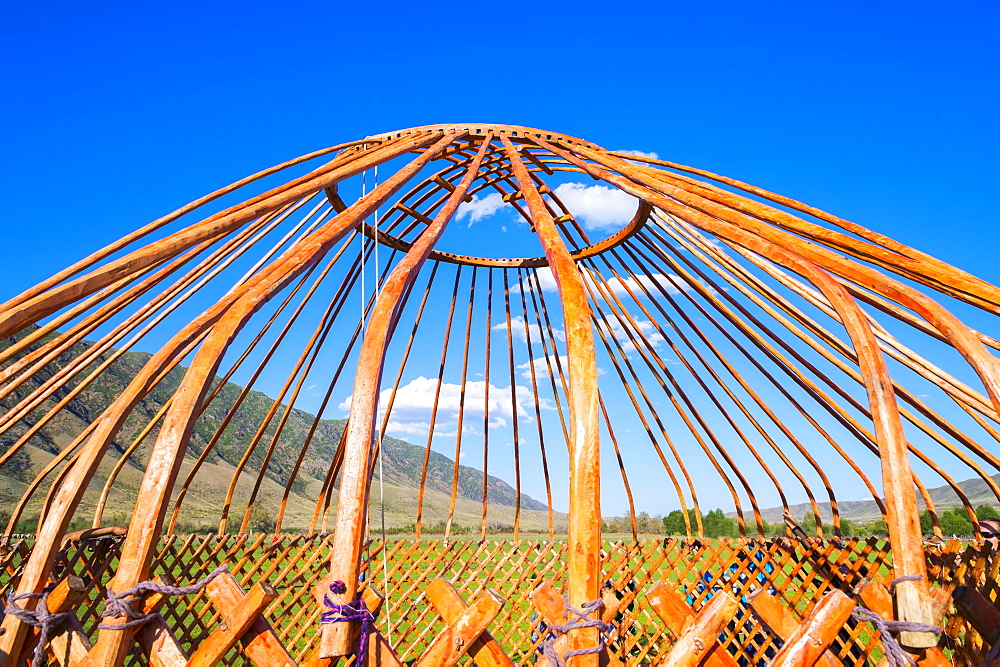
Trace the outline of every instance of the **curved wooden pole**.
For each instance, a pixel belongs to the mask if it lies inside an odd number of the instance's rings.
[[[209,389],[216,370],[227,348],[249,318],[275,294],[318,261],[362,219],[387,200],[453,139],[447,135],[363,199],[316,232],[289,248],[269,270],[260,273],[267,278],[248,281],[248,288],[217,322],[200,348],[174,395],[174,401],[164,420],[140,488],[134,516],[122,548],[120,566],[108,587],[118,590],[130,588],[147,576],[171,492],[202,402]],[[130,649],[129,633],[120,630],[101,632],[89,658],[93,664],[119,667]],[[116,618],[105,621],[115,624]]]
[[[847,290],[826,271],[808,260],[748,230],[712,217],[692,208],[678,215],[692,224],[725,240],[748,249],[800,275],[818,288],[836,310],[850,337],[858,356],[859,369],[866,385],[881,460],[885,501],[896,576],[919,575],[922,580],[901,582],[896,588],[898,619],[930,624],[934,622],[927,613],[928,584],[916,498],[903,428],[890,377],[876,337],[864,312]],[[564,150],[552,147],[555,152],[578,164],[594,176],[617,186],[629,194],[644,199],[665,210],[677,209],[669,198],[659,191],[586,163]],[[922,633],[900,633],[905,644],[916,647],[936,644],[936,637]],[[969,338],[960,334],[958,338],[968,345]],[[595,152],[579,149],[597,159]],[[975,344],[985,355],[985,350],[976,339]]]
[[[134,406],[152,387],[160,370],[172,363],[188,344],[213,328],[227,312],[242,300],[255,299],[261,285],[268,286],[268,297],[309,267],[305,259],[318,257],[362,216],[367,214],[390,196],[451,140],[450,136],[439,140],[435,146],[423,154],[375,191],[351,212],[346,212],[307,239],[295,244],[269,266],[229,293],[183,329],[150,359],[120,396],[102,415],[93,433],[79,454],[79,460],[68,472],[55,497],[52,511],[47,513],[38,533],[38,538],[18,586],[18,593],[37,592],[44,586],[55,559],[59,542],[79,501],[97,469],[103,455]],[[3,620],[4,633],[0,638],[0,652],[8,656],[19,654],[28,628],[11,614]],[[154,490],[147,499],[140,493],[139,501],[154,499],[162,501],[161,495],[171,489],[162,483],[172,474],[161,466],[155,470]],[[143,536],[143,551],[151,548],[148,529],[140,525],[129,539],[138,540]],[[138,569],[119,570],[123,578],[115,580],[118,586],[145,570],[147,562]],[[172,411],[179,420],[186,402],[175,399]],[[180,437],[186,431],[174,420],[172,437]],[[117,648],[108,655],[116,660],[125,655]],[[156,533],[163,517],[149,516],[156,524]],[[200,396],[203,392],[189,388],[187,392]],[[136,513],[136,521],[141,521],[142,515]],[[186,419],[190,419],[194,413],[188,412]],[[167,430],[165,422],[161,438]],[[154,472],[150,467],[147,477]]]
[[[0,305],[0,312],[14,308],[111,255],[137,240],[199,208],[256,181],[294,166],[327,154],[372,142],[368,139],[340,144],[310,153],[258,172],[198,199],[156,220],[83,259],[4,303]],[[321,168],[312,173],[317,173]]]
[[[330,575],[316,589],[317,604],[321,604],[331,582],[337,580],[343,581],[347,588],[344,598],[352,601],[357,592],[358,574],[365,530],[371,472],[373,441],[380,381],[385,356],[393,323],[398,317],[403,295],[412,284],[430,252],[461,203],[476,176],[489,144],[489,140],[484,140],[475,159],[445,205],[394,270],[386,282],[375,305],[360,353],[346,433],[346,446],[337,511],[336,533],[331,545]],[[350,651],[351,624],[342,622],[323,624],[319,657],[328,658],[343,655]]]
[[[531,218],[556,282],[563,309],[569,371],[570,437],[568,443],[570,459],[570,500],[568,548],[569,602],[577,607],[600,597],[601,577],[600,455],[599,448],[599,411],[597,391],[597,368],[590,308],[582,275],[576,266],[539,192],[514,146],[506,135],[500,135],[519,187],[524,196]],[[597,631],[592,628],[570,632],[570,643],[573,650],[591,648],[597,645]],[[576,664],[596,667],[600,656],[592,654],[577,657]]]
[[[641,240],[697,291],[794,381],[816,400],[818,404],[857,437],[861,443],[877,454],[873,436],[845,411],[843,407],[810,381],[794,363],[764,341],[736,314],[719,301],[719,297],[727,301],[802,366],[820,378],[849,405],[870,418],[870,411],[839,384],[828,379],[781,336],[773,332],[729,295],[707,275],[690,261],[675,251],[675,255],[697,274],[709,289],[705,288],[679,265],[661,252],[668,243],[653,231],[662,248],[645,239]],[[814,339],[770,307],[744,285],[705,257],[694,252],[701,260],[796,336],[862,386],[864,382],[859,372],[834,357]],[[806,322],[797,311],[736,264],[732,263],[713,246],[705,243],[699,247],[721,261],[729,270],[738,272],[742,279],[800,322]],[[865,476],[834,438],[830,437],[781,385],[772,381],[775,386],[823,436],[871,488]],[[901,409],[901,415],[975,469],[974,463],[923,422],[907,411]],[[935,463],[917,448],[910,444],[910,451],[942,478],[967,506],[967,501],[960,487]],[[743,349],[709,313],[685,292],[684,296],[739,349]],[[945,428],[947,423],[937,417],[936,424],[975,452],[974,443],[958,430]],[[837,342],[826,330],[814,325],[811,329],[829,343],[846,351],[851,345]],[[744,356],[766,376],[771,377],[754,356],[744,351]],[[897,394],[908,402],[912,402],[907,391],[894,381],[893,387]],[[664,227],[679,244],[691,251],[683,240]],[[875,501],[885,513],[878,494],[873,491]],[[921,480],[913,476],[918,488],[922,488]],[[925,412],[928,417],[935,419],[933,413]],[[857,364],[852,352],[851,360]],[[832,310],[834,319],[839,319]]]
[[[740,275],[741,279],[794,318],[856,365],[857,359],[849,343],[845,343],[806,317],[790,304],[786,303],[771,290],[731,260],[717,248],[705,242],[698,242],[701,250],[716,258],[731,271]],[[694,251],[700,259],[795,335],[843,372],[863,386],[865,381],[853,367],[838,359],[816,341],[770,307],[744,285],[724,272],[710,260]],[[893,388],[897,396],[914,406],[944,432],[974,452],[989,459],[989,454],[973,440],[929,409],[898,382],[893,381]],[[901,408],[900,412],[903,417],[973,469],[995,493],[1000,493],[996,483],[983,469],[942,435],[909,411]],[[683,260],[718,295],[730,302],[803,365],[819,373],[779,336],[771,332],[740,306],[689,260]],[[913,444],[908,444],[910,451],[942,478],[952,489],[969,512],[974,516],[965,494],[952,478],[936,463]],[[870,412],[838,383],[829,381],[822,374],[817,374],[847,403],[870,418]],[[720,307],[715,297],[708,293],[679,266],[667,260],[672,270],[684,277],[710,302],[716,302],[716,308]],[[815,395],[822,407],[839,419],[835,413],[848,417],[842,408],[828,397]],[[862,442],[874,441],[874,437],[851,418],[845,425],[855,432]],[[865,477],[834,439],[827,437],[828,441],[870,487]],[[933,503],[927,503],[928,495],[921,480],[914,473],[914,481],[933,517]],[[787,372],[791,371],[794,380],[798,382],[800,373],[795,367],[781,361],[779,365]],[[744,329],[737,316],[724,308],[720,309],[731,322]],[[667,227],[663,227],[673,238],[690,251],[691,247]],[[829,307],[829,314],[835,320],[840,320],[836,311]],[[760,364],[751,356],[746,356],[753,365]],[[651,230],[661,243],[666,243],[655,231]],[[817,298],[826,303],[822,294],[817,293]],[[814,388],[802,385],[811,394]],[[736,252],[749,252],[736,246]],[[690,235],[688,240],[695,241],[696,235]],[[784,392],[783,386],[776,385],[779,391]],[[703,311],[708,320],[714,319]],[[876,503],[881,502],[876,493]],[[692,228],[688,232],[698,233]],[[874,329],[877,324],[870,321]],[[807,413],[802,415],[811,420]],[[690,301],[690,295],[684,294]],[[771,353],[761,348],[767,354]]]
[[[747,198],[736,197],[731,193],[714,186],[675,174],[669,174],[674,178],[699,187],[711,198],[768,219],[778,213],[775,222],[792,231],[816,238],[822,238],[825,244],[855,254],[860,246],[867,252],[854,255],[867,260],[878,254],[883,248],[888,251],[884,268],[912,277],[922,278],[924,283],[935,282],[934,288],[990,311],[1000,313],[1000,291],[997,287],[925,253],[902,244],[888,237],[798,201],[743,182],[707,171],[653,158],[615,153],[610,153],[616,157],[665,167],[716,181],[832,224],[876,245],[860,244],[854,239],[817,226],[778,210]],[[898,270],[901,265],[908,267],[909,271]]]
[[[653,189],[660,197],[657,204],[665,211],[671,212],[705,230],[718,235],[717,229],[723,226],[732,225],[793,253],[833,274],[861,285],[916,312],[947,338],[949,344],[959,351],[976,372],[986,389],[996,409],[1000,413],[1000,362],[988,352],[976,334],[954,315],[928,296],[867,266],[852,261],[818,244],[792,235],[773,224],[769,225],[754,217],[719,204],[653,176],[648,172],[633,172],[629,174],[630,182]],[[579,152],[613,170],[629,166],[626,162],[580,147]]]
[[[334,160],[335,167],[313,173],[218,214],[164,239],[148,245],[92,271],[46,291],[13,307],[0,311],[0,338],[8,336],[69,304],[145,267],[168,259],[203,241],[229,232],[248,222],[301,198],[318,192],[336,181],[344,179],[410,151],[433,143],[440,135],[436,133],[417,136],[357,155],[349,154],[350,161]]]

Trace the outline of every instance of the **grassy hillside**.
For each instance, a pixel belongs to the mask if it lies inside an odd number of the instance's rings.
[[[842,518],[864,523],[881,519],[882,517],[877,505],[872,499],[865,501],[838,501],[838,507]],[[982,479],[974,478],[956,483],[967,496],[973,508],[982,504],[997,506],[998,500]],[[961,502],[950,485],[927,489],[938,513],[954,507],[961,506]],[[780,506],[761,510],[762,518],[771,523],[781,523],[783,510]],[[809,502],[789,506],[791,511],[797,519],[813,511]],[[818,503],[823,521],[832,521],[830,502]],[[927,508],[918,494],[918,508],[922,511]],[[992,477],[1000,483],[1000,474]],[[735,516],[735,512],[728,515]]]
[[[150,357],[147,353],[127,352],[117,355],[113,348],[98,356],[88,368],[25,419],[0,436],[0,451],[7,450],[58,401],[70,399],[58,415],[30,438],[25,453],[0,470],[0,494],[16,498],[35,475],[114,400]],[[286,408],[259,391],[249,391],[200,469],[182,506],[181,519],[192,525],[215,525],[238,463],[255,436],[259,441],[240,476],[231,502],[230,517],[238,525],[246,506],[249,488],[253,486]],[[286,528],[304,528],[312,520],[318,494],[341,437],[346,420],[319,420],[288,500]],[[425,449],[388,436],[383,442],[386,524],[392,527],[413,523]],[[302,445],[316,417],[299,409],[290,410],[263,475],[259,505],[274,514]],[[134,409],[112,445],[116,459],[122,455],[178,387],[186,368],[174,368]],[[179,480],[183,480],[199,455],[203,453],[244,388],[227,382],[196,423]],[[130,455],[110,492],[107,516],[126,516],[131,510],[147,460],[159,429],[157,425]],[[455,462],[440,454],[431,451],[426,482],[424,521],[435,522],[447,516]],[[484,473],[467,466],[459,466],[456,524],[468,526],[479,525]],[[0,401],[0,415],[8,411],[23,398],[94,345],[83,340]],[[490,475],[487,486],[490,525],[511,525],[516,498],[515,490],[503,480]],[[548,524],[544,504],[522,493],[522,527],[539,530]],[[102,466],[79,508],[81,518],[91,512],[115,462],[109,461]],[[98,377],[75,395],[69,394],[92,370],[107,364]],[[0,351],[15,343],[17,337],[0,341]],[[373,486],[373,504],[378,502],[378,480]]]

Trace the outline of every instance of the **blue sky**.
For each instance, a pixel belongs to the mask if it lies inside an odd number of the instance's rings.
[[[372,134],[429,123],[479,121],[528,125],[579,136],[607,147],[655,152],[663,158],[716,171],[803,200],[939,256],[997,283],[997,215],[1000,11],[995,3],[712,3],[708,10],[691,3],[512,3],[499,6],[451,4],[107,2],[93,5],[54,2],[41,5],[6,3],[0,11],[0,57],[5,103],[0,106],[4,159],[0,166],[6,258],[4,295],[9,296],[163,213],[249,173],[315,149]]]

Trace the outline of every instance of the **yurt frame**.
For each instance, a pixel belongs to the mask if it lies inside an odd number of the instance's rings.
[[[50,659],[63,665],[182,664],[327,664],[349,655],[372,664],[620,664],[844,664],[915,659],[927,665],[994,658],[1000,637],[991,546],[977,531],[971,543],[943,540],[933,501],[910,459],[943,478],[961,499],[974,527],[978,516],[947,467],[906,438],[904,420],[977,474],[1000,497],[1000,490],[983,464],[1000,471],[996,454],[899,381],[898,367],[936,387],[988,436],[1000,442],[1000,369],[992,352],[1000,342],[972,328],[937,300],[938,295],[994,316],[1000,312],[999,288],[914,249],[800,202],[718,175],[651,157],[605,149],[573,137],[518,126],[475,124],[419,127],[334,146],[250,176],[155,221],[0,305],[1,430],[15,439],[0,455],[0,473],[92,382],[121,357],[127,335],[142,336],[189,294],[226,272],[256,242],[301,215],[301,222],[262,254],[246,274],[175,329],[98,416],[59,449],[22,493],[4,536],[0,588],[9,595],[0,638],[0,666]],[[567,540],[555,540],[551,490],[539,412],[538,431],[548,498],[549,540],[523,541],[520,480],[511,541],[487,541],[486,415],[480,540],[452,540],[462,436],[461,408],[445,541],[420,537],[437,394],[422,472],[416,540],[372,540],[370,495],[387,422],[434,278],[443,266],[456,266],[441,362],[442,375],[464,270],[471,280],[463,352],[462,401],[467,393],[475,290],[486,293],[485,381],[489,400],[494,304],[504,303],[498,346],[506,335],[515,444],[519,442],[512,321],[525,327],[535,411],[543,378],[560,402],[568,464]],[[335,377],[353,378],[349,415],[305,535],[247,536],[246,529],[295,401],[334,322],[353,321],[343,302],[378,247],[393,253],[369,299],[344,353]],[[297,318],[324,278],[347,265],[344,278],[232,476],[215,537],[180,537],[175,529],[193,480],[247,394],[243,392],[191,469],[187,467],[197,422],[283,311]],[[634,500],[601,386],[598,351],[605,350],[680,499],[687,539],[605,541],[602,531],[601,443],[613,445],[630,505]],[[787,536],[766,540],[754,485],[706,415],[719,414],[789,507],[777,475],[752,443],[763,442],[805,492],[818,519],[820,506],[793,459],[813,468],[829,497],[835,535],[806,536],[789,516]],[[737,367],[750,363],[863,481],[883,510],[889,541],[842,538],[833,484],[816,456]],[[706,542],[691,476],[627,351],[644,362],[733,497],[741,539]],[[440,241],[463,205],[485,191],[497,193],[530,225],[542,255],[523,258],[474,257],[441,250]],[[596,243],[546,178],[562,172],[582,175],[637,199],[636,213],[623,228]],[[876,488],[843,445],[757,359],[771,363],[880,460],[881,486]],[[149,446],[127,531],[104,528],[109,495],[130,455]],[[905,345],[883,323],[884,319],[957,352],[986,393],[971,387]],[[166,401],[125,447],[116,442],[138,405],[184,361],[183,373]],[[383,383],[391,343],[407,339],[400,320],[411,296],[419,309],[386,407]],[[867,403],[836,386],[795,347],[775,340],[788,332],[865,391]],[[228,514],[253,456],[258,469],[236,537]],[[102,488],[89,532],[67,536],[85,494],[95,483]],[[286,181],[189,224],[195,214],[274,177]],[[278,526],[316,428],[315,423],[297,453],[278,511]],[[381,168],[383,177],[348,205],[343,184]],[[656,346],[670,346],[700,393],[679,384]],[[27,507],[41,507],[36,535],[11,535]],[[530,336],[538,334],[548,372],[536,378]],[[771,331],[733,296],[758,307],[785,328]],[[559,309],[544,303],[542,268],[553,278]],[[936,543],[924,543],[920,506],[933,515]],[[846,341],[802,310],[806,306],[845,330]],[[665,274],[686,283],[680,291],[649,277]],[[325,164],[292,178],[301,165],[333,155]],[[753,527],[746,523],[741,498],[753,505]],[[353,265],[348,243],[356,237],[362,248]],[[228,353],[241,358],[229,371],[222,364]],[[384,605],[385,629],[373,620]]]

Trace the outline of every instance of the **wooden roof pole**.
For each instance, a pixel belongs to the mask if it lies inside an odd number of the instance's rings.
[[[343,581],[347,590],[341,597],[352,601],[357,594],[360,560],[364,539],[372,463],[373,439],[380,380],[393,321],[398,317],[402,298],[464,198],[476,176],[489,144],[488,139],[483,141],[478,153],[461,181],[438,214],[393,271],[385,284],[373,310],[359,357],[346,433],[346,447],[338,503],[335,535],[331,545],[330,575],[318,585],[315,592],[318,604],[322,604],[333,580]],[[351,651],[351,623],[335,622],[323,624],[319,654],[322,659],[345,655]],[[450,140],[462,139],[462,135],[451,135]]]
[[[14,308],[95,264],[134,242],[197,209],[245,186],[286,169],[328,154],[371,142],[370,138],[340,144],[315,151],[263,170],[253,174],[202,197],[152,222],[68,267],[0,305],[0,312]],[[336,163],[336,159],[310,173],[315,174],[324,168]]]
[[[893,261],[881,265],[890,271],[936,282],[933,288],[997,314],[1000,304],[1000,294],[997,287],[941,260],[856,224],[790,198],[708,171],[643,156],[624,155],[612,152],[613,156],[664,167],[710,179],[827,222],[895,254]],[[866,245],[854,239],[808,223],[798,218],[784,214],[774,223],[789,230],[818,236],[822,234],[826,244],[851,253]],[[671,173],[672,178],[695,184],[721,201],[729,193],[715,186]],[[741,198],[740,206],[760,210],[769,209],[768,215],[781,210],[754,202],[748,198]],[[920,262],[917,268],[910,271],[900,268],[904,264],[912,267],[914,262]],[[869,246],[863,256],[875,254],[878,250]]]
[[[0,310],[0,337],[7,337],[71,303],[103,288],[123,277],[132,275],[143,268],[175,256],[204,241],[235,230],[241,225],[319,191],[339,181],[418,148],[427,146],[440,135],[434,134],[420,134],[408,139],[390,143],[357,156],[347,156],[349,160],[334,159],[332,167],[314,172],[206,219],[172,235],[155,242],[44,292],[11,308]]]
[[[903,427],[886,364],[865,313],[849,292],[826,271],[788,249],[776,245],[748,230],[692,209],[681,216],[695,226],[759,254],[807,279],[821,291],[838,313],[854,345],[867,390],[880,453],[889,529],[894,559],[893,565],[895,576],[920,575],[923,580],[902,582],[896,587],[897,619],[932,624],[927,603],[928,584],[916,498]],[[671,201],[653,185],[638,184],[626,178],[583,162],[566,151],[553,147],[554,151],[585,168],[589,173],[617,186],[632,195],[649,200],[655,205],[667,209],[674,208]],[[938,642],[936,636],[925,633],[903,632],[900,636],[901,642],[912,647],[932,646]],[[603,157],[588,151],[598,161]]]
[[[132,408],[152,385],[160,369],[170,364],[189,342],[196,339],[217,323],[230,308],[256,285],[280,277],[273,269],[283,261],[277,259],[273,265],[228,294],[183,329],[153,356],[114,403],[103,414],[90,438],[78,455],[79,460],[69,471],[55,498],[52,511],[48,512],[39,529],[38,538],[18,585],[18,593],[39,592],[45,584],[56,556],[60,540],[79,501],[96,471],[105,452]],[[13,615],[8,615],[3,622],[4,631],[0,639],[0,667],[7,664],[7,656],[19,655],[28,628]],[[298,247],[293,247],[283,255],[282,259],[290,258]],[[290,281],[299,272],[284,273]],[[438,137],[425,137],[424,143],[429,143]],[[169,246],[172,236],[160,242]]]
[[[570,438],[568,442],[570,461],[570,499],[568,548],[569,602],[577,608],[600,597],[601,573],[600,457],[599,450],[599,411],[597,389],[597,368],[591,312],[583,279],[520,156],[507,136],[500,135],[514,174],[556,282],[563,310],[569,371]],[[599,636],[595,628],[570,631],[571,650],[592,648],[598,645]],[[598,653],[578,656],[574,664],[597,667],[599,660]]]
[[[580,147],[579,152],[610,169],[627,173],[630,182],[658,193],[660,208],[715,234],[720,226],[732,225],[789,251],[816,266],[911,309],[941,333],[975,370],[986,388],[995,408],[1000,412],[1000,363],[988,351],[973,331],[953,314],[927,295],[871,268],[806,239],[785,232],[772,220],[766,221],[717,204],[642,171],[631,170],[629,163]],[[620,179],[617,175],[607,174],[613,178]]]
[[[120,565],[109,587],[119,591],[132,587],[147,576],[169,500],[202,400],[209,389],[219,363],[230,343],[250,317],[274,294],[314,264],[361,220],[389,198],[427,162],[450,142],[450,137],[445,137],[361,201],[336,217],[326,226],[292,246],[258,279],[249,281],[240,298],[224,313],[200,348],[175,394],[175,399],[163,423],[139,492],[135,512],[122,548]],[[90,653],[88,662],[95,665],[114,666],[122,665],[131,647],[131,632],[121,630],[102,632]],[[111,624],[123,619],[108,618],[104,621]]]

